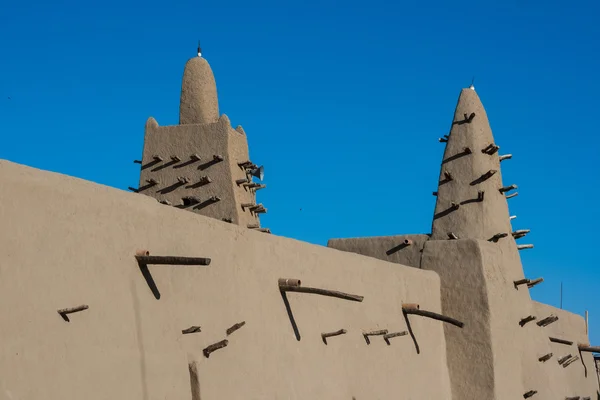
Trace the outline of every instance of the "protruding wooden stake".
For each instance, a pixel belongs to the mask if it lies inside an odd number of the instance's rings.
[[[454,240],[455,240],[459,239],[457,235],[452,232],[449,232],[448,234],[448,238]]]
[[[158,162],[163,161],[163,158],[158,155],[153,155],[153,159]]]
[[[402,243],[406,246],[409,246],[413,244],[413,241],[410,239],[404,239]]]
[[[536,320],[536,317],[531,315],[529,316],[524,318],[520,320],[519,325],[522,327],[529,322]]]
[[[516,214],[515,216],[510,216],[509,219],[512,220],[517,218]]]
[[[499,156],[499,160],[500,162],[505,160],[510,159],[512,158],[512,154],[507,154],[505,155],[501,155]]]
[[[197,153],[196,155],[195,153],[190,156],[190,157],[192,160],[199,161],[201,160],[201,158]]]
[[[138,164],[142,164],[142,161],[140,160],[134,160],[134,163]]]
[[[587,352],[600,353],[600,346],[592,346],[585,344],[579,344],[578,347],[579,350],[583,352]]]
[[[532,244],[524,244],[522,245],[517,245],[517,249],[520,250],[526,249],[530,249],[534,248],[534,245]]]
[[[412,314],[430,318],[444,322],[446,322],[456,326],[463,329],[464,323],[455,319],[436,313],[428,311],[421,310],[417,308],[407,307],[406,303],[403,307],[403,314]]]
[[[563,368],[566,368],[573,363],[578,360],[579,360],[579,356],[575,356],[573,357],[562,364]]]
[[[526,399],[531,397],[537,393],[537,391],[535,390],[531,390],[527,392],[522,396]]]
[[[168,205],[172,205],[172,203],[168,200],[160,200],[159,203],[161,204]]]
[[[185,184],[190,182],[190,179],[186,177],[177,177],[178,182],[181,184]]]
[[[203,353],[206,358],[209,358],[210,354],[215,351],[222,348],[226,347],[228,345],[228,341],[229,340],[225,339],[221,341],[211,345],[203,349]]]
[[[226,335],[228,336],[239,329],[244,326],[246,322],[244,321],[237,323],[232,326],[226,330]]]
[[[440,143],[444,143],[448,142],[448,139],[444,138],[440,138],[438,139]]]
[[[452,202],[451,202],[451,209],[456,210],[457,210],[461,207],[460,206],[458,203]]]
[[[573,342],[571,341],[566,340],[558,338],[553,337],[549,337],[549,340],[552,342],[567,345],[573,345]]]
[[[210,265],[211,259],[209,258],[192,257],[170,256],[161,256],[139,255],[134,256],[140,264],[149,265],[199,265],[206,266]]]
[[[202,185],[211,183],[212,181],[212,179],[208,176],[203,176],[199,178],[198,184],[202,184]]]
[[[499,239],[504,238],[508,236],[508,233],[498,233],[494,235],[489,241],[493,242],[497,242]]]
[[[180,162],[181,160],[178,156],[174,155],[170,157],[173,162]]]
[[[508,199],[518,196],[518,192],[515,192],[515,193],[508,195],[504,196],[507,198],[505,199]]]
[[[544,362],[550,359],[553,355],[553,353],[549,353],[543,356],[538,359],[540,362]]]
[[[452,181],[453,179],[453,178],[452,174],[448,171],[444,171],[444,175],[446,180],[448,181]]]
[[[303,293],[316,294],[348,300],[353,301],[362,302],[364,298],[363,296],[349,294],[337,291],[317,288],[308,287],[304,287],[299,285],[286,285],[281,283],[281,280],[279,280],[279,287],[280,291],[285,292],[296,292]]]
[[[518,188],[518,186],[514,184],[511,185],[503,187],[502,186],[499,190],[500,193],[505,193],[507,192]]]
[[[383,336],[384,341],[389,345],[391,344],[389,340],[391,338],[403,336],[408,334],[408,331],[403,331],[401,332],[389,333]]]
[[[224,157],[220,155],[213,155],[213,160],[217,162],[223,161],[224,159]]]
[[[387,334],[388,332],[388,330],[386,329],[384,330],[380,330],[368,332],[364,332],[363,335],[364,338],[368,346],[370,343],[369,335],[370,336],[382,336]]]
[[[435,192],[432,192],[433,196],[438,196],[438,192],[437,191],[433,191]]]
[[[301,286],[301,280],[299,279],[285,278],[280,278],[278,281],[279,288],[280,287],[300,286]]]
[[[247,178],[242,178],[244,179],[239,179],[235,181],[238,186],[244,183],[249,183],[249,179]]]
[[[534,280],[532,280],[527,284],[528,288],[531,288],[538,284],[543,282],[545,280],[542,278],[538,278]]]
[[[525,229],[521,230],[517,230],[512,232],[512,236],[516,239],[522,238],[523,237],[527,235],[530,231],[529,229]]]
[[[212,196],[208,199],[212,202],[217,202],[221,200],[221,198],[217,196]]]
[[[159,182],[153,178],[149,179],[147,179],[146,182],[150,185],[157,185]]]
[[[330,337],[342,335],[347,333],[348,332],[344,329],[340,329],[340,330],[334,332],[324,333],[321,334],[323,342],[327,345],[327,338]]]
[[[493,144],[488,145],[486,148],[482,149],[482,153],[488,154],[491,155],[495,154],[499,149],[500,147],[492,143]]]
[[[402,305],[402,309],[405,310],[418,310],[420,309],[420,305],[417,303],[403,303]]]
[[[182,330],[182,334],[188,334],[201,332],[201,327],[199,326],[192,326],[186,329]]]
[[[69,308],[61,309],[57,310],[58,313],[62,315],[64,315],[82,311],[86,310],[90,307],[87,305],[80,305],[80,306]]]
[[[530,279],[525,278],[523,279],[517,280],[513,282],[516,289],[519,285],[528,284],[530,281]]]
[[[572,357],[573,357],[572,354],[569,354],[565,356],[560,358],[557,360],[559,365],[561,365]]]
[[[537,322],[537,325],[541,327],[544,327],[552,323],[557,321],[559,319],[558,316],[552,315],[549,316]]]

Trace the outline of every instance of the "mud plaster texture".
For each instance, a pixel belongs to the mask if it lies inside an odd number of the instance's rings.
[[[219,112],[217,92],[215,78],[208,62],[203,57],[193,57],[186,63],[183,75],[180,102],[180,125],[191,124],[207,124],[216,122],[219,117]]]
[[[429,239],[429,235],[397,235],[399,236],[376,237],[341,239],[329,239],[327,246],[333,248],[343,251],[348,251],[379,259],[409,266],[416,268],[420,268],[421,256],[425,242]],[[405,244],[405,240],[409,240],[411,244]]]
[[[249,160],[246,136],[241,126],[233,130],[226,115],[219,116],[214,78],[206,60],[194,59],[187,63],[182,86],[181,125],[160,127],[152,117],[147,122],[139,193],[129,193],[58,174],[50,173],[0,160],[0,338],[0,399],[200,399],[406,399],[505,400],[522,398],[530,389],[537,392],[532,399],[600,398],[592,355],[579,353],[575,344],[588,342],[582,317],[531,301],[527,285],[514,285],[524,274],[503,193],[498,155],[481,152],[494,141],[480,97],[471,89],[461,91],[443,159],[431,234],[330,240],[327,248],[250,230],[245,227],[259,221],[242,210],[241,204],[255,201],[254,195],[234,183],[246,175],[236,163]],[[148,249],[152,255],[210,257],[210,266],[139,265],[133,256],[138,249]],[[363,303],[312,294],[279,291],[278,278],[300,278],[303,285],[365,296]],[[402,303],[419,303],[421,308],[463,321],[463,328],[423,317],[402,315]],[[366,342],[362,333],[381,329],[412,334],[392,338],[388,344],[378,335]],[[62,319],[57,310],[84,304],[90,308]],[[565,369],[556,361],[568,353],[582,358]],[[206,358],[203,348],[226,339],[229,343]],[[203,207],[181,205],[185,196],[196,196]],[[553,314],[559,320],[543,328],[535,323]],[[323,341],[321,334],[342,329],[347,333]],[[569,346],[549,342],[550,335],[574,342]],[[242,328],[228,335],[226,329],[244,320]],[[190,326],[201,326],[201,332],[182,334]],[[522,326],[518,322],[530,315],[537,319]],[[554,357],[542,363],[538,358],[552,352]],[[212,182],[197,186],[203,175]],[[177,177],[188,177],[190,182],[178,184]],[[160,204],[156,200],[170,200],[172,207]],[[223,156],[223,161],[212,162],[214,154]],[[215,195],[220,202],[203,203]],[[144,188],[152,178],[159,183]],[[448,241],[448,232],[459,237]],[[499,233],[507,235],[491,241]]]
[[[485,110],[476,92],[465,88],[460,94],[441,165],[437,198],[430,235],[406,235],[366,238],[331,239],[327,245],[334,248],[437,272],[440,276],[443,313],[466,323],[463,330],[445,324],[448,365],[453,399],[507,399],[522,398],[524,393],[534,389],[536,398],[555,399],[575,396],[598,398],[598,382],[591,371],[593,364],[591,355],[584,355],[582,363],[564,368],[557,363],[556,354],[550,361],[540,362],[540,357],[564,346],[551,343],[548,338],[553,330],[578,339],[567,339],[587,342],[582,317],[531,301],[526,284],[515,288],[514,281],[525,278],[509,215],[507,198],[498,190],[508,183],[502,182],[498,152],[491,154],[481,151],[495,143]],[[551,315],[559,315],[559,320],[545,327],[538,326],[536,322]],[[415,238],[415,248],[396,246],[404,238]],[[518,322],[530,315],[537,319],[522,326]],[[459,240],[449,240],[451,234]],[[483,191],[483,200],[478,196]]]
[[[241,127],[233,129],[226,115],[218,116],[218,103],[215,80],[210,66],[206,60],[196,57],[186,63],[182,87],[180,107],[180,125],[160,126],[154,118],[150,117],[146,122],[140,180],[138,188],[139,193],[153,197],[172,206],[246,227],[260,227],[259,215],[243,205],[256,205],[256,191],[235,182],[249,177],[239,163],[249,161],[248,143],[245,133]],[[215,156],[219,156],[224,159],[220,162]]]
[[[0,398],[29,400],[40,399],[191,399],[191,383],[201,399],[387,399],[400,396],[405,399],[451,399],[443,323],[411,315],[410,323],[420,350],[419,355],[410,335],[393,338],[388,346],[381,337],[373,337],[367,346],[362,333],[386,328],[391,332],[408,330],[400,305],[406,302],[420,303],[422,308],[441,313],[439,277],[434,273],[258,232],[157,203],[154,199],[0,160],[0,216],[4,229],[0,229],[0,334],[2,341],[0,364]],[[290,293],[286,295],[300,334],[297,340],[276,281],[280,278],[299,278],[304,285],[365,296],[363,303],[304,293]],[[150,265],[148,269],[160,296],[154,296],[134,257],[136,249],[147,249],[154,255],[211,257],[210,266],[176,266]],[[56,310],[86,304],[90,309],[69,315],[70,322],[63,321]],[[227,338],[228,346],[204,358],[202,348]],[[320,333],[346,329],[348,333],[322,341]],[[246,324],[227,337],[226,329],[243,320]],[[201,332],[183,335],[182,330],[194,325],[201,327]]]

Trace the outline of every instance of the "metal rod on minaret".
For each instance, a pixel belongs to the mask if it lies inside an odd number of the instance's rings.
[[[586,309],[585,314],[585,321],[586,331],[586,335],[588,335],[588,312]]]
[[[561,280],[560,293],[560,307],[562,310],[563,306],[563,284]]]
[[[203,56],[201,55],[202,53],[201,48],[200,41],[198,41],[197,53],[198,57],[199,57]]]

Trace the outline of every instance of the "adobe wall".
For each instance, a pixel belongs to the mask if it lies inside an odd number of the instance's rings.
[[[0,338],[0,398],[23,400],[114,399],[352,399],[451,399],[443,327],[439,321],[413,316],[409,317],[420,351],[418,355],[410,335],[392,338],[389,346],[378,336],[367,346],[361,332],[386,328],[392,332],[408,329],[401,312],[402,302],[419,302],[423,309],[441,312],[439,276],[433,273],[258,232],[163,205],[143,195],[128,193],[66,176],[0,161],[0,221]],[[363,303],[303,293],[288,293],[287,297],[302,340],[297,341],[277,285],[277,278],[301,278],[304,286],[313,286],[363,295]],[[149,266],[149,271],[157,289],[154,296],[132,255],[139,248],[149,249],[153,255],[203,256],[212,258],[210,266]],[[84,304],[90,309],[69,316],[70,322],[63,321],[56,310]],[[196,362],[199,396],[193,397],[187,365]],[[204,358],[202,348],[228,338],[229,345]],[[349,332],[323,343],[319,334],[344,328]],[[246,324],[227,338],[225,330],[243,320]],[[182,330],[194,325],[200,325],[203,331],[182,336]]]
[[[412,235],[402,235],[356,238],[330,239],[327,244],[328,247],[337,249],[343,251],[355,253],[416,268],[420,268],[421,260],[421,256],[425,242],[429,239],[429,235],[418,234]]]

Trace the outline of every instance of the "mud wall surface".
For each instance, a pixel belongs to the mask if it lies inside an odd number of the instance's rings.
[[[357,238],[329,239],[327,246],[333,248],[343,251],[355,253],[416,268],[420,268],[422,252],[425,242],[429,239],[429,235],[421,234],[414,234],[412,235],[403,235]]]
[[[433,273],[258,232],[160,204],[144,195],[128,193],[77,179],[0,161],[0,222],[0,338],[0,398],[25,400],[108,399],[347,399],[451,399],[442,322],[411,315],[409,319],[420,353],[410,335],[392,338],[389,345],[378,335],[367,344],[362,335],[366,331],[385,329],[396,332],[408,330],[400,309],[403,302],[420,302],[421,308],[441,313],[439,276]],[[210,266],[149,265],[145,274],[133,256],[137,249],[148,249],[153,255],[211,257]],[[365,296],[362,302],[304,293],[287,293],[288,311],[277,284],[278,278],[300,278],[303,286],[329,289]],[[56,310],[87,304],[88,309],[67,315],[67,323]],[[203,349],[226,338],[229,344],[205,357]],[[321,333],[341,329],[348,333],[322,341]],[[226,329],[244,320],[244,326],[227,336]],[[183,335],[182,330],[198,325],[202,331]],[[290,316],[295,320],[300,340],[296,338]],[[190,380],[189,363],[194,366],[194,379]]]
[[[226,220],[245,227],[249,224],[259,224],[258,216],[240,205],[255,203],[255,194],[246,187],[235,183],[236,180],[247,178],[245,172],[238,164],[248,161],[248,148],[245,134],[233,129],[227,116],[223,114],[217,122],[203,125],[197,124],[159,126],[153,118],[149,118],[146,124],[139,188],[139,193],[153,197],[160,201],[167,201],[169,205],[221,220]]]
[[[552,315],[559,317],[556,321],[543,328],[545,334],[551,337],[573,342],[572,345],[550,342],[550,350],[553,355],[551,364],[555,371],[554,378],[560,382],[560,395],[567,397],[589,397],[595,400],[600,397],[598,389],[598,379],[596,374],[593,353],[578,351],[578,344],[589,344],[588,336],[586,332],[585,321],[582,316],[535,301],[531,303],[538,321]],[[557,361],[569,355],[580,358],[571,362],[567,360],[560,365]]]

